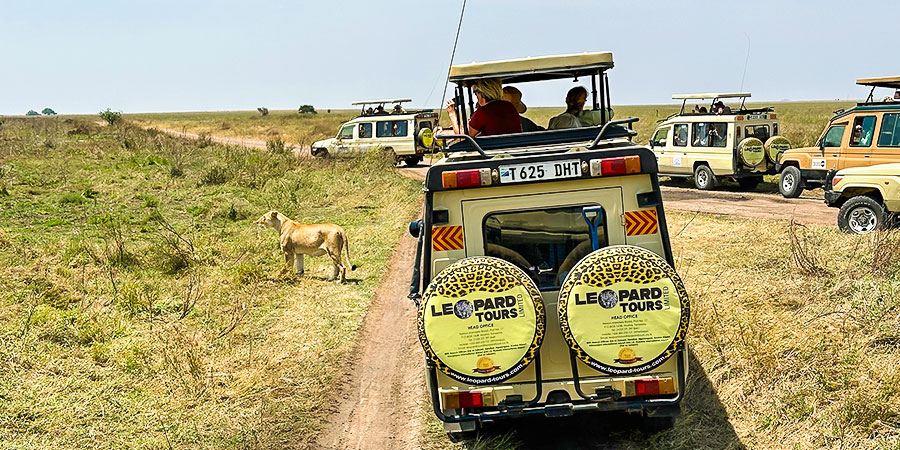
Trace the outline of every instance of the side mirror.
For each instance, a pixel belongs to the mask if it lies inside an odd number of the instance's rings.
[[[823,139],[819,141],[819,149],[823,154],[825,150],[825,143],[824,139]]]
[[[415,238],[418,238],[420,234],[422,225],[422,219],[411,222],[409,225],[408,230],[411,236]]]

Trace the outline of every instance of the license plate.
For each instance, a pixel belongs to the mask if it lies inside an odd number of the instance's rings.
[[[576,178],[581,176],[580,160],[566,160],[562,161],[546,162],[520,164],[505,166],[499,166],[500,180],[501,183],[512,183],[542,180],[547,180],[571,178]]]
[[[767,117],[766,115],[758,114],[756,115],[748,115],[747,118],[749,120],[753,120],[766,119]]]

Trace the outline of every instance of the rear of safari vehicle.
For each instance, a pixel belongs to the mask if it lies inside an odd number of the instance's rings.
[[[525,415],[566,416],[585,411],[623,410],[643,415],[644,423],[655,428],[671,426],[684,390],[687,364],[684,342],[688,311],[683,285],[621,276],[636,271],[653,271],[644,266],[634,267],[614,253],[611,265],[585,258],[596,249],[641,249],[664,264],[673,265],[658,183],[655,157],[648,149],[620,142],[592,150],[560,151],[544,154],[525,153],[458,161],[446,160],[430,168],[426,180],[426,212],[421,226],[423,286],[428,286],[419,311],[419,334],[426,351],[427,380],[435,412],[451,435],[477,430],[482,423]],[[571,274],[598,271],[611,283],[619,282],[613,289],[597,289],[571,280]],[[495,258],[510,263],[528,278],[517,276],[514,269],[490,262]],[[496,277],[511,281],[507,285],[494,286]],[[517,292],[509,286],[533,284]],[[484,291],[466,296],[466,289]],[[487,288],[475,287],[480,278]]]

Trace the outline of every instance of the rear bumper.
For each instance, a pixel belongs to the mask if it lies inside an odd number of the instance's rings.
[[[829,206],[835,207],[839,206],[838,203],[841,196],[841,192],[830,190],[826,190],[824,194],[825,199],[825,203]]]
[[[650,416],[662,416],[677,413],[686,388],[686,375],[687,351],[683,348],[671,357],[677,358],[677,392],[671,396],[660,398],[645,398],[637,397],[624,399],[613,395],[594,395],[582,393],[579,385],[585,383],[576,378],[572,380],[581,397],[565,403],[548,404],[539,402],[542,396],[539,386],[536,398],[530,401],[512,403],[500,402],[497,407],[487,410],[475,411],[463,409],[451,410],[442,410],[437,385],[437,370],[432,367],[428,367],[428,383],[431,394],[434,412],[441,421],[452,424],[459,423],[486,423],[529,416],[562,417],[584,412],[601,411],[624,411],[644,414]]]

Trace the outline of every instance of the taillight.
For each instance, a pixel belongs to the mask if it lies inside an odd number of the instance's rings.
[[[442,172],[442,186],[446,189],[491,185],[491,176],[490,169],[477,169]]]
[[[590,161],[590,168],[591,176],[610,176],[632,174],[641,172],[641,167],[640,156],[634,156],[616,157],[599,159]]]
[[[735,127],[736,133],[736,138],[739,139],[741,138],[741,127],[737,126]]]
[[[778,135],[778,123],[773,123],[773,135]]]
[[[775,113],[771,113],[770,115],[769,113],[769,119],[773,119],[773,120],[777,118],[777,115]]]
[[[495,406],[493,399],[494,396],[492,390],[483,390],[481,391],[450,391],[442,392],[443,401],[442,406],[443,409],[479,408]]]
[[[735,120],[740,121],[744,120],[744,116],[740,115],[737,115],[735,118]]]
[[[832,180],[832,187],[834,187],[842,180],[843,176],[834,176]]]
[[[654,378],[640,379],[632,381],[630,380],[625,382],[625,391],[622,395],[626,397],[633,396],[667,395],[676,393],[674,378],[670,377],[665,377],[661,378]]]

